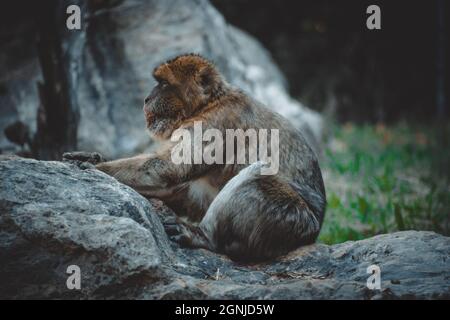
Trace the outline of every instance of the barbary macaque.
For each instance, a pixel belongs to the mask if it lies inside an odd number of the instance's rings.
[[[162,199],[180,218],[175,221],[165,223],[166,232],[183,247],[203,248],[227,255],[234,260],[245,262],[257,262],[275,258],[303,245],[313,243],[319,234],[325,213],[326,197],[321,172],[315,155],[300,132],[287,120],[227,83],[212,63],[199,55],[185,54],[168,61],[155,68],[153,75],[158,83],[145,100],[144,109],[148,130],[161,145],[155,152],[103,163],[99,154],[86,158],[85,153],[66,153],[64,158],[96,163],[95,167],[134,189],[145,197]],[[266,148],[266,155],[272,155],[271,162],[277,161],[276,171],[268,174],[263,171],[274,164],[267,161],[268,157],[243,163],[234,156],[241,151],[215,136],[215,145],[221,147],[213,151],[216,162],[198,161],[173,162],[174,149],[179,147],[179,129],[194,135],[194,128],[201,122],[201,133],[209,130],[226,135],[228,130],[253,130],[270,132],[270,138],[277,137],[276,145],[271,141],[255,147],[251,145],[249,136],[245,143],[245,155],[249,160],[252,155],[261,155],[262,148]],[[202,139],[200,149],[208,151],[213,139]],[[198,150],[194,147],[185,154],[193,158]]]

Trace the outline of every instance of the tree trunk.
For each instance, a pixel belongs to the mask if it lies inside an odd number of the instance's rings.
[[[69,5],[66,1],[45,1],[39,6],[40,10],[37,15],[37,21],[39,36],[38,45],[38,53],[44,81],[38,84],[40,102],[37,120],[37,132],[34,138],[32,150],[34,157],[40,159],[51,160],[60,159],[63,152],[77,149],[77,131],[79,120],[79,109],[76,95],[84,41],[83,33],[85,28],[82,21],[82,30],[68,30],[66,26],[67,13],[66,8],[71,4],[78,4],[83,12],[82,1],[72,1]]]

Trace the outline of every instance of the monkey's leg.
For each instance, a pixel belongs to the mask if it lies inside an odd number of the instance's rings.
[[[314,242],[320,230],[323,212],[316,212],[306,200],[312,198],[308,196],[303,197],[290,186],[288,182],[278,176],[260,176],[261,163],[256,163],[243,170],[227,183],[211,204],[205,216],[198,227],[200,231],[192,232],[192,230],[181,236],[184,244],[195,248],[197,243],[201,243],[201,247],[226,254],[235,260],[252,262],[274,258],[302,245]]]

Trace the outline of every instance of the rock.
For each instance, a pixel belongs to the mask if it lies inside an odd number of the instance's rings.
[[[77,101],[81,118],[78,129],[78,149],[99,152],[110,158],[122,157],[146,150],[151,142],[146,132],[142,108],[143,100],[155,83],[150,74],[154,67],[168,58],[187,52],[197,52],[214,61],[230,83],[239,86],[254,97],[288,118],[302,131],[313,147],[317,150],[322,130],[322,119],[319,114],[307,108],[289,96],[285,79],[267,51],[255,39],[234,27],[227,24],[219,12],[206,0],[146,1],[120,2],[117,6],[100,8],[84,16],[85,29],[84,49],[81,58],[73,57],[71,63],[74,67],[77,92],[73,100]],[[3,129],[18,120],[28,125],[32,134],[36,131],[36,112],[39,102],[36,81],[41,79],[41,72],[32,39],[36,37],[35,26],[18,19],[15,32],[20,34],[3,44],[4,49],[0,53],[0,62],[18,51],[27,52],[0,66],[1,74],[6,75],[0,79],[0,104],[7,106],[0,111],[0,149],[12,151],[15,147],[3,136]],[[27,33],[22,43],[21,33]]]
[[[156,277],[161,280],[162,263],[168,260],[171,252],[167,237],[151,203],[137,194],[132,190],[106,175],[94,170],[81,170],[73,165],[59,162],[41,162],[34,160],[12,160],[0,161],[0,178],[1,182],[0,197],[0,259],[2,263],[0,267],[1,297],[39,298],[37,297],[60,298],[95,297],[105,290],[112,290],[132,281],[143,279],[150,282]],[[83,274],[81,291],[69,291],[66,286],[66,268],[71,265],[79,265]]]
[[[167,238],[159,218],[172,212],[159,201],[147,200],[109,176],[92,169],[82,170],[73,165],[59,162],[47,162],[3,156],[0,160],[0,284],[0,298],[65,298],[185,299],[399,299],[403,298],[426,299],[450,299],[450,238],[432,232],[406,231],[382,235],[368,239],[329,246],[322,244],[306,246],[270,263],[249,266],[236,264],[224,256],[204,250],[181,249]],[[374,264],[378,265],[381,271],[381,290],[369,290],[365,284],[368,278],[367,267]],[[69,290],[66,286],[68,275],[66,271],[69,265],[78,265],[81,271],[81,290]]]

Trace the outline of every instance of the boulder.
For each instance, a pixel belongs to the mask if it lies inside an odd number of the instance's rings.
[[[450,238],[432,232],[416,231],[405,231],[381,235],[361,241],[351,241],[330,246],[319,244],[302,247],[274,261],[256,265],[240,265],[221,255],[201,249],[197,250],[183,249],[168,240],[161,223],[161,218],[173,214],[161,201],[145,199],[128,187],[101,172],[91,169],[82,170],[68,163],[41,161],[4,156],[0,161],[0,263],[0,298],[7,299],[41,298],[86,299],[104,298],[149,299],[338,299],[450,299]],[[373,264],[380,268],[381,290],[367,288],[367,268]],[[65,285],[71,275],[67,273],[68,266],[79,266],[81,274],[81,289],[70,289]]]
[[[119,2],[97,1],[101,5],[83,14],[82,34],[77,41],[77,49],[81,48],[81,55],[67,55],[68,63],[75,92],[68,93],[77,105],[80,117],[77,135],[78,150],[97,151],[109,158],[118,158],[147,150],[151,142],[145,131],[145,124],[142,112],[143,99],[155,84],[150,74],[154,67],[167,59],[183,53],[192,52],[199,53],[215,62],[230,83],[240,87],[254,97],[288,118],[302,131],[313,147],[317,150],[322,130],[322,117],[289,96],[285,79],[267,51],[252,37],[227,23],[219,12],[206,0],[154,0],[148,1],[138,0],[130,2]],[[0,54],[0,61],[6,61],[0,68],[0,103],[6,107],[0,109],[0,150],[13,151],[17,149],[3,134],[4,129],[18,121],[28,125],[32,134],[36,131],[36,119],[39,100],[36,82],[43,79],[35,47],[36,27],[28,16],[16,19],[13,25],[15,36],[3,42]]]
[[[134,281],[143,278],[151,281],[162,270],[161,266],[172,254],[167,237],[151,203],[137,194],[131,189],[106,175],[93,170],[80,170],[75,165],[59,162],[41,162],[34,160],[0,160],[0,178],[1,182],[0,201],[0,260],[2,261],[0,275],[1,288],[0,297],[16,298],[62,297],[95,297],[99,291],[115,288],[125,282]],[[67,276],[66,271],[69,265],[79,266],[83,275],[81,292],[67,290],[66,283]]]

